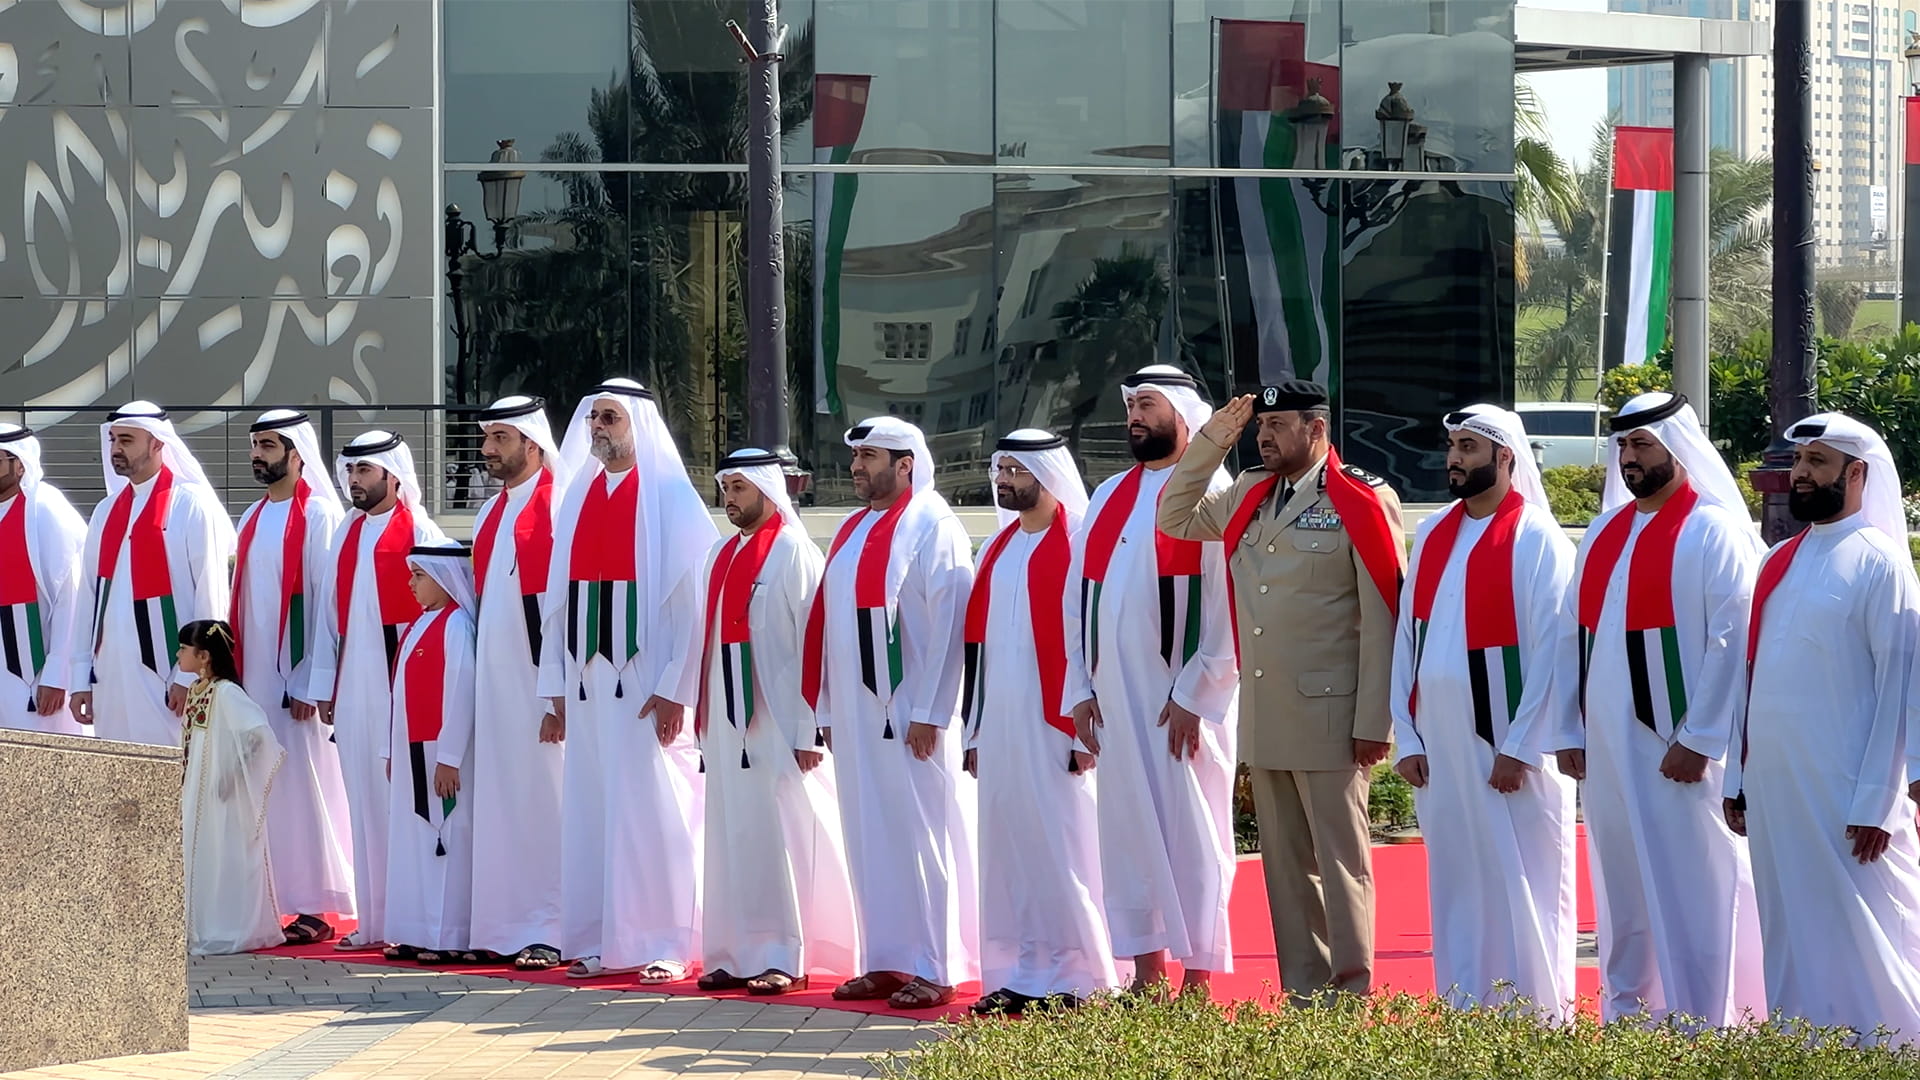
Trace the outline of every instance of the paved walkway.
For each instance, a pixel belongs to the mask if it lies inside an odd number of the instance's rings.
[[[186,1052],[121,1058],[4,1074],[6,1080],[196,1080],[242,1076],[256,1080],[426,1080],[430,1078],[657,1078],[695,1076],[712,1080],[741,1076],[764,1080],[804,1077],[876,1075],[873,1059],[933,1036],[941,1026],[898,1017],[733,1000],[554,987],[428,971],[288,958],[238,956],[195,960],[190,967],[190,1049]]]

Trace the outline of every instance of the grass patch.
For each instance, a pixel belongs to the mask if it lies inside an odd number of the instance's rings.
[[[1254,1080],[1300,1077],[1316,1080],[1452,1080],[1469,1077],[1479,1080],[1625,1080],[1630,1077],[1669,1080],[1847,1080],[1920,1078],[1920,1054],[1908,1050],[1854,1049],[1850,1033],[1789,1023],[1690,1033],[1677,1023],[1654,1024],[1631,1019],[1604,1026],[1586,1016],[1563,1028],[1545,1028],[1524,1006],[1455,1010],[1436,1001],[1402,996],[1344,1000],[1326,1009],[1220,1007],[1194,999],[1121,1008],[1100,1001],[1081,1009],[1011,1020],[965,1020],[943,1037],[881,1062],[882,1075],[903,1080],[1066,1080],[1085,1077],[1114,1080],[1233,1077]]]

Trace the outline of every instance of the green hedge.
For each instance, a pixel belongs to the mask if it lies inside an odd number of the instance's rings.
[[[1847,1033],[1791,1024],[1689,1033],[1677,1025],[1626,1019],[1604,1027],[1586,1016],[1561,1029],[1545,1028],[1522,1008],[1464,1010],[1403,996],[1346,1000],[1326,1009],[1239,1007],[1230,1011],[1190,997],[1168,1003],[1141,1003],[1123,1009],[1100,1001],[1080,1009],[1017,1020],[968,1021],[918,1049],[882,1060],[881,1075],[908,1080],[1172,1080],[1176,1078],[1395,1080],[1624,1080],[1646,1078],[1665,1080],[1891,1080],[1920,1077],[1920,1053],[1849,1047]]]

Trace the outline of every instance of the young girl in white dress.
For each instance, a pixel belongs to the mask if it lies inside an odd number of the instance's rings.
[[[197,956],[239,953],[285,943],[271,887],[265,821],[272,781],[285,755],[263,712],[239,685],[231,629],[224,621],[202,620],[184,625],[179,632],[178,669],[199,677],[188,693],[185,716],[186,773],[181,795],[186,885],[189,954]]]

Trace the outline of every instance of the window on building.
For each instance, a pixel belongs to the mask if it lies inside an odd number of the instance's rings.
[[[972,317],[962,317],[956,321],[955,325],[952,349],[953,355],[960,356],[968,353],[972,321]]]
[[[876,347],[882,358],[889,360],[926,360],[930,358],[932,334],[932,324],[928,322],[905,323],[893,322],[875,323]]]

